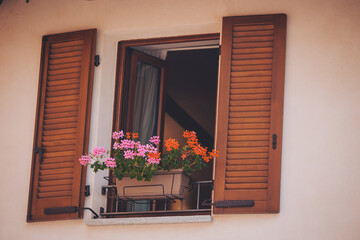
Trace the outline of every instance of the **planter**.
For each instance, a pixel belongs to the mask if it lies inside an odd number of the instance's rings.
[[[182,169],[174,169],[169,172],[160,170],[157,173],[150,182],[146,181],[138,181],[135,179],[130,179],[129,177],[125,177],[121,180],[116,179],[116,182],[118,197],[122,199],[153,199],[178,198],[183,199],[185,195],[186,191],[185,191],[190,182],[190,177],[186,175]]]

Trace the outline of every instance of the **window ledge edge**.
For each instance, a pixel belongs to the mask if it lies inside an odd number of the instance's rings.
[[[145,217],[123,218],[118,218],[96,219],[85,219],[85,223],[90,226],[95,226],[118,225],[129,225],[152,224],[166,224],[189,223],[201,223],[212,222],[212,216],[210,215],[199,215],[195,216],[174,216],[152,217]]]

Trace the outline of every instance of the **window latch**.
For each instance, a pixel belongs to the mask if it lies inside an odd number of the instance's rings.
[[[272,148],[275,149],[276,149],[277,145],[277,134],[273,134],[272,137]]]
[[[216,201],[213,203],[212,204],[211,199],[207,199],[203,201],[201,205],[204,206],[213,206],[219,208],[223,208],[242,207],[253,207],[255,204],[253,200],[235,200],[229,201],[231,200],[225,201]]]

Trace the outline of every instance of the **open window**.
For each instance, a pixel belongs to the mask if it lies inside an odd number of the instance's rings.
[[[123,51],[125,60],[122,64],[123,73],[118,76],[123,85],[117,90],[117,94],[121,95],[120,107],[115,112],[115,125],[127,131],[140,132],[140,141],[146,141],[150,136],[159,135],[162,139],[172,138],[183,139],[182,134],[185,130],[193,130],[197,132],[199,140],[202,144],[210,148],[214,148],[217,87],[219,48],[219,34],[209,34],[197,36],[151,40],[119,42],[119,50]],[[191,188],[186,194],[186,199],[174,199],[138,201],[125,201],[116,197],[116,193],[110,193],[108,208],[112,210],[110,216],[119,215],[167,214],[176,212],[178,214],[210,214],[210,207],[200,205],[203,200],[211,198],[212,172],[212,162],[208,167],[193,175]]]

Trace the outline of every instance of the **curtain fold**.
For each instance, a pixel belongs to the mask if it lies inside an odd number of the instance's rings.
[[[160,75],[160,69],[151,65],[139,61],[137,64],[136,87],[135,88],[134,111],[133,120],[133,132],[139,132],[139,139],[143,145],[145,143],[149,140],[149,138],[157,133],[157,123],[159,95]]]

